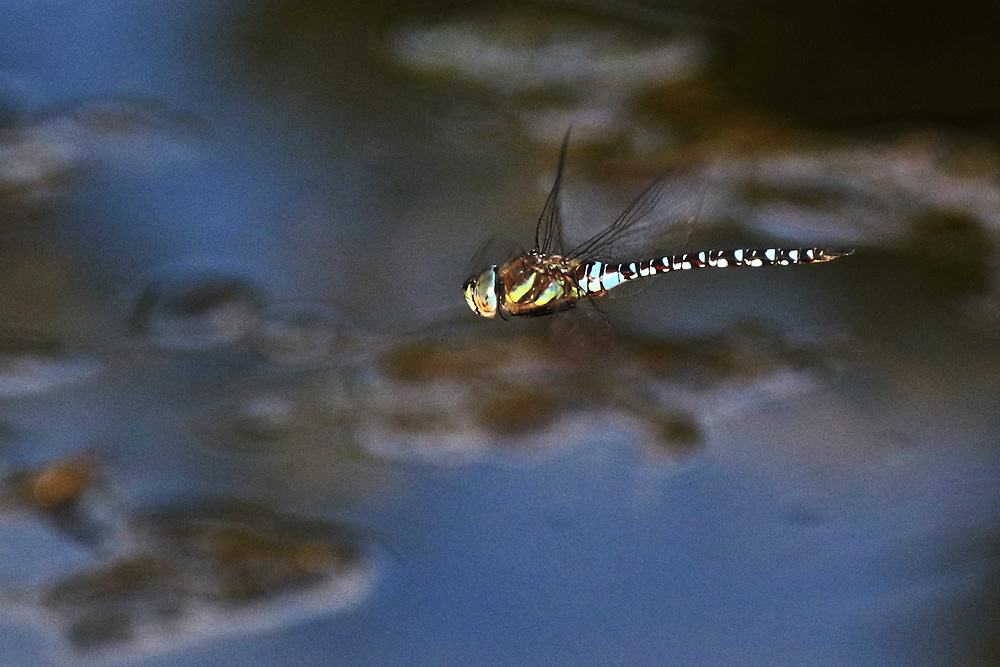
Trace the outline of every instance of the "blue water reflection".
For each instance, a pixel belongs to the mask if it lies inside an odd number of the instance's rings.
[[[999,154],[988,141],[940,126],[821,132],[780,121],[732,96],[712,67],[724,67],[725,31],[699,15],[616,4],[517,3],[500,7],[252,3],[0,2],[0,381],[0,591],[4,604],[0,663],[23,666],[106,659],[160,665],[934,665],[996,660],[998,466]],[[527,240],[550,181],[557,144],[570,122],[575,130],[565,213],[574,233],[600,223],[641,183],[672,168],[685,182],[670,192],[701,197],[693,243],[836,242],[860,251],[831,267],[673,277],[606,306],[600,335],[584,317],[553,322],[479,322],[466,308],[459,290],[471,257],[492,234]]]

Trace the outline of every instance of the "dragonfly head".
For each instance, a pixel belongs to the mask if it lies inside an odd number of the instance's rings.
[[[484,271],[466,281],[463,287],[464,296],[470,308],[478,315],[489,318],[495,317],[498,309],[497,287],[497,266],[493,265]]]

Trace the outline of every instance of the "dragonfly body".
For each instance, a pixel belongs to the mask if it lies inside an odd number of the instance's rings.
[[[596,258],[637,221],[651,212],[659,196],[659,186],[654,184],[632,203],[612,225],[579,246],[567,252],[562,251],[562,234],[558,198],[567,143],[564,139],[556,179],[536,228],[535,249],[502,263],[493,265],[466,281],[463,291],[469,307],[482,317],[541,316],[573,308],[581,299],[598,297],[626,282],[662,273],[699,268],[714,268],[780,266],[826,262],[851,253],[819,248],[783,249],[779,248],[710,250],[669,255],[634,262],[606,262]]]
[[[635,279],[668,272],[701,268],[755,267],[826,262],[850,253],[813,248],[795,249],[766,248],[761,249],[712,250],[678,254],[632,263],[607,263],[597,260],[584,262],[555,255],[539,255],[531,253],[491,267],[466,283],[466,298],[473,311],[484,317],[541,316],[572,308],[581,298],[602,296],[615,287]]]

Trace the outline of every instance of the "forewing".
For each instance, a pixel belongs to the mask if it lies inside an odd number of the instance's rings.
[[[550,191],[537,223],[534,249],[537,254],[550,254],[554,251],[558,254],[562,253],[563,246],[562,227],[559,198],[570,134],[570,130],[567,130],[561,146],[555,181]]]
[[[501,265],[515,257],[525,254],[522,246],[508,239],[495,236],[492,236],[476,250],[472,258],[466,265],[466,274],[471,277],[478,274],[493,265]]]

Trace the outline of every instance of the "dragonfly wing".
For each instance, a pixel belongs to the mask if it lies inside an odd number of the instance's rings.
[[[569,258],[575,258],[583,256],[589,257],[596,256],[638,221],[648,216],[656,207],[661,197],[664,183],[662,177],[650,184],[636,199],[632,201],[613,223],[567,253]]]
[[[652,242],[665,242],[676,248],[684,247],[699,213],[705,193],[704,185],[696,183],[698,177],[687,168],[674,168],[650,183],[622,212],[614,222],[566,253],[569,259],[593,258],[629,260],[638,258],[630,256],[648,250]]]
[[[503,237],[494,235],[485,241],[476,251],[465,267],[467,276],[476,275],[493,264],[500,265],[514,258],[526,254],[523,246]]]
[[[560,255],[563,247],[562,224],[559,199],[570,133],[567,129],[561,146],[555,181],[550,191],[537,223],[534,249],[536,253],[545,255],[552,254],[553,250]]]
[[[550,318],[551,323],[548,332],[548,338],[565,353],[586,362],[596,363],[596,360],[604,359],[608,351],[614,347],[615,339],[615,331],[608,319],[593,299],[586,297],[579,300],[574,308],[556,317]]]

